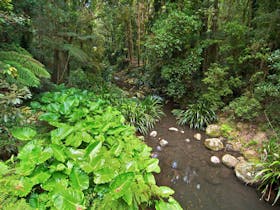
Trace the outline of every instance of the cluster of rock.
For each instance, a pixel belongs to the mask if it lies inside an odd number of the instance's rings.
[[[215,155],[210,158],[211,164],[220,164],[221,162],[228,167],[234,169],[236,177],[242,181],[247,184],[253,184],[259,181],[255,177],[258,171],[254,165],[254,164],[246,160],[252,160],[257,157],[257,153],[253,150],[246,150],[242,153],[244,157],[239,157],[237,158],[230,154],[223,155],[221,159]],[[236,152],[240,152],[242,148],[242,144],[238,142],[235,142],[228,144],[225,143],[225,139],[221,135],[221,129],[219,125],[212,124],[214,125],[209,125],[206,129],[206,134],[212,138],[206,138],[204,142],[205,147],[212,151],[216,151],[227,150]],[[194,139],[201,141],[201,134],[197,133],[194,135]]]
[[[253,184],[257,182],[255,176],[258,171],[254,166],[254,164],[248,161],[257,158],[257,153],[253,150],[247,150],[243,152],[243,156],[237,157],[237,158],[230,154],[224,154],[221,159],[218,156],[214,155],[210,158],[211,164],[217,165],[222,163],[226,166],[233,169],[237,178],[247,184]],[[226,143],[225,138],[223,138],[220,126],[215,124],[209,125],[206,129],[206,134],[211,138],[206,138],[203,143],[204,143],[205,147],[212,151],[227,151],[240,152],[242,148],[242,143],[236,142]],[[167,146],[169,143],[166,139],[157,138],[158,132],[156,131],[150,132],[150,137],[157,139],[159,144],[156,148],[157,148],[157,152],[153,153],[151,156],[157,158],[159,153],[158,152],[162,151],[162,148]],[[184,131],[174,127],[170,127],[168,130],[171,132],[179,132],[184,133]],[[202,136],[200,133],[196,133],[193,137],[195,140],[200,141],[202,140]],[[190,139],[185,139],[186,142],[190,142]],[[174,162],[173,168],[177,168],[176,167]]]

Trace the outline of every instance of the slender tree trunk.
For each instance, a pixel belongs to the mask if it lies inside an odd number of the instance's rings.
[[[140,2],[138,3],[137,14],[137,33],[138,37],[137,44],[137,52],[138,62],[138,66],[140,66],[141,54],[141,12],[142,6]]]

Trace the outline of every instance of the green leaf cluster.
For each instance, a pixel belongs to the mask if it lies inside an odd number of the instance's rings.
[[[91,209],[135,209],[153,207],[157,202],[164,203],[174,193],[169,187],[157,187],[152,173],[159,173],[158,159],[150,158],[151,149],[135,136],[135,128],[125,124],[125,119],[119,111],[108,105],[108,102],[101,100],[87,92],[72,88],[56,92],[50,92],[43,94],[39,101],[32,103],[33,108],[44,112],[39,119],[49,124],[49,130],[37,132],[33,129],[24,127],[12,129],[13,135],[20,140],[28,142],[20,150],[13,167],[11,167],[9,172],[5,173],[8,169],[6,165],[0,165],[3,168],[0,181],[3,187],[0,191],[16,199],[24,198],[32,208],[41,209]],[[174,200],[169,200],[166,205],[179,206]]]

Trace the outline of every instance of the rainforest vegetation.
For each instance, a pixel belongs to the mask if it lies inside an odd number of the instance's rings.
[[[218,120],[222,116],[232,120],[261,125],[269,134],[269,139],[259,148],[261,157],[256,166],[261,167],[261,190],[265,196],[273,191],[276,195],[272,201],[275,205],[280,196],[280,50],[280,1],[276,0],[104,0],[0,0],[0,209],[76,209],[114,209],[154,209],[161,210],[182,209],[172,195],[174,191],[166,186],[157,186],[153,173],[160,173],[158,159],[150,157],[151,149],[141,139],[141,135],[146,135],[164,115],[163,106],[168,101],[174,105],[173,113],[179,124],[202,130],[209,124]]]

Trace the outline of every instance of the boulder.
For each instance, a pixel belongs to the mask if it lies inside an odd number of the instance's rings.
[[[237,164],[239,162],[238,159],[233,156],[229,154],[225,154],[222,158],[222,160],[223,164],[229,167],[230,168],[234,168]]]
[[[162,141],[161,139],[159,143],[161,147],[163,147],[167,145],[168,143],[169,142],[164,139],[162,139]]]
[[[219,151],[223,149],[224,147],[223,143],[222,142],[219,138],[209,138],[205,140],[204,145],[209,149],[213,151]]]
[[[220,159],[216,156],[211,156],[210,161],[214,164],[219,164],[220,163]]]
[[[258,160],[259,158],[258,157],[258,153],[254,150],[245,150],[243,153],[243,154],[245,158],[245,159],[250,160]]]
[[[199,141],[202,139],[202,135],[200,133],[196,133],[195,135],[194,133],[194,138]]]
[[[155,138],[157,135],[157,131],[151,131],[150,134],[151,137]]]
[[[178,132],[179,130],[178,129],[174,127],[171,127],[167,130],[172,131]]]
[[[210,124],[212,125],[208,125],[206,129],[206,134],[210,136],[211,137],[217,137],[221,136],[221,133],[220,126],[216,124]]]
[[[255,176],[257,172],[254,167],[253,164],[246,161],[240,161],[235,167],[235,171],[234,169],[237,178],[243,182],[247,184],[253,184],[257,183],[257,179],[256,181]]]

